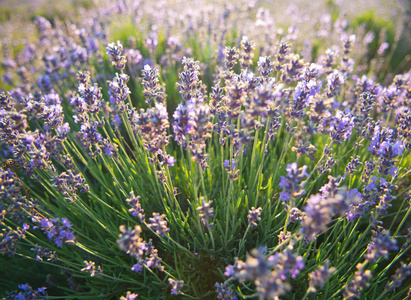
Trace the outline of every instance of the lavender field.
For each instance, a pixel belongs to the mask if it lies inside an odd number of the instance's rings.
[[[126,0],[0,1],[0,281],[0,299],[273,299],[345,299],[400,300],[411,299],[411,6],[407,1],[356,1],[326,0],[308,1]]]

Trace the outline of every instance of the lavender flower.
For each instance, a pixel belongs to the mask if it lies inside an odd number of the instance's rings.
[[[85,184],[85,179],[80,173],[74,174],[72,170],[68,170],[67,172],[63,172],[50,180],[57,189],[60,192],[64,195],[66,200],[71,203],[79,199],[77,195],[76,196],[77,191],[84,193],[88,192],[89,188],[88,184]]]
[[[181,294],[181,288],[183,287],[184,281],[178,281],[174,280],[171,278],[169,278],[168,281],[171,286],[172,286],[171,293],[173,295],[177,295]]]
[[[194,160],[199,161],[203,170],[208,166],[206,162],[208,155],[204,153],[206,146],[206,140],[212,136],[210,132],[212,128],[211,118],[213,117],[210,113],[209,105],[198,104],[198,105],[194,102],[194,108],[189,116],[186,128],[187,132],[191,136],[191,141],[189,145]]]
[[[74,235],[74,231],[69,231],[72,225],[66,218],[58,219],[50,219],[45,218],[33,217],[31,221],[39,223],[39,226],[32,227],[35,229],[41,229],[47,236],[49,240],[53,240],[57,247],[62,248],[63,243],[74,244],[77,242]],[[62,226],[60,223],[61,220]]]
[[[300,231],[304,236],[305,240],[312,240],[318,234],[326,230],[327,228],[327,224],[334,214],[344,212],[349,209],[350,205],[357,205],[360,199],[354,195],[347,193],[346,189],[342,188],[337,188],[337,186],[332,186],[334,180],[331,176],[328,186],[323,187],[323,195],[313,195],[307,200],[307,204],[304,209],[305,213]]]
[[[344,295],[344,299],[349,299],[360,298],[361,292],[364,288],[369,286],[369,282],[368,282],[372,277],[371,271],[369,270],[364,270],[364,264],[358,263],[356,267],[357,267],[357,271],[355,272],[353,277],[351,281],[345,286]]]
[[[29,225],[25,224],[23,224],[23,228],[22,229],[18,228],[15,230],[10,229],[7,231],[4,227],[2,233],[0,233],[0,251],[2,255],[8,255],[9,257],[13,256],[16,251],[16,245],[19,240],[25,237],[25,232],[26,234],[27,229],[29,229]]]
[[[81,272],[89,272],[91,277],[98,275],[102,273],[100,266],[96,267],[98,268],[96,270],[95,263],[91,261],[84,261],[84,262],[86,266],[85,268],[81,269]]]
[[[235,61],[239,58],[238,49],[234,47],[226,47],[224,51],[225,61],[225,65],[228,70],[233,68],[236,63],[238,63]]]
[[[139,200],[142,198],[139,196],[135,196],[133,191],[131,191],[130,194],[130,198],[128,199],[126,199],[126,201],[132,208],[129,209],[129,211],[133,217],[134,217],[138,216],[141,222],[144,222],[145,217],[143,208],[142,208]]]
[[[227,282],[225,282],[222,284],[216,282],[215,285],[217,289],[216,290],[217,295],[217,299],[226,300],[237,300],[238,298],[235,294],[234,296],[234,291],[229,287]]]
[[[142,78],[141,78],[144,89],[143,94],[146,99],[146,104],[149,104],[153,102],[153,100],[156,102],[160,102],[165,103],[166,100],[166,96],[164,91],[164,87],[159,84],[159,78],[158,80],[159,73],[156,68],[151,68],[149,65],[145,65],[142,74]]]
[[[156,268],[161,271],[164,271],[164,267],[161,264],[162,259],[158,257],[158,251],[157,249],[153,249],[151,252],[151,253],[146,261],[146,264],[148,268]]]
[[[351,113],[352,112],[348,111],[344,113],[343,112],[338,110],[329,128],[331,139],[337,143],[339,143],[346,140],[350,138],[355,124],[354,122],[354,118]]]
[[[301,196],[305,194],[305,190],[303,188],[306,182],[301,182],[304,177],[308,177],[310,175],[306,171],[308,166],[304,166],[297,169],[297,163],[291,163],[293,164],[288,164],[286,170],[288,173],[285,177],[281,175],[279,186],[284,190],[280,194],[280,199],[284,202],[297,200]]]
[[[293,207],[290,209],[289,222],[292,223],[293,223],[297,221],[301,221],[304,217],[304,215],[297,207]]]
[[[18,286],[19,290],[17,290],[10,292],[5,292],[7,298],[3,298],[6,299],[46,299],[48,294],[44,291],[48,288],[44,287],[38,288],[37,290],[33,290],[33,289],[27,282],[26,284],[22,284]]]
[[[189,118],[191,118],[194,113],[195,106],[192,101],[188,101],[185,103],[180,103],[177,108],[173,115],[174,120],[173,129],[174,135],[174,139],[184,150],[188,147],[186,135],[191,128],[191,126],[189,123]]]
[[[253,280],[256,286],[260,298],[263,299],[267,298],[272,299],[286,293],[290,288],[289,284],[282,280],[284,280],[288,273],[294,278],[298,275],[300,269],[304,267],[304,263],[302,261],[302,257],[289,253],[282,253],[271,256],[266,259],[260,251],[256,249],[253,249],[245,262],[236,259],[236,264],[227,266],[224,275],[230,276],[243,282],[245,280]]]
[[[148,219],[150,223],[148,226],[153,230],[159,235],[162,236],[166,235],[167,232],[169,232],[169,228],[167,226],[167,221],[164,220],[165,216],[164,214],[160,215],[159,213],[153,213],[153,217]]]
[[[253,60],[254,55],[252,52],[255,48],[255,43],[253,42],[248,41],[248,38],[245,36],[243,36],[241,42],[241,54],[240,52],[241,57],[239,61],[241,66],[241,68],[247,69],[252,63],[252,58]]]
[[[289,230],[285,235],[283,231],[281,231],[278,236],[279,240],[278,243],[279,245],[282,244],[288,239],[292,236],[292,234]]]
[[[389,251],[393,251],[398,250],[397,241],[391,238],[387,232],[380,228],[375,231],[372,231],[373,235],[372,238],[372,242],[368,243],[367,253],[365,256],[366,259],[370,261],[376,261],[380,257],[388,258]]]
[[[56,252],[57,251],[51,251],[36,244],[35,247],[36,248],[29,249],[32,251],[36,253],[36,260],[41,261],[43,261],[43,258],[47,258],[47,261],[55,262],[58,258]]]
[[[338,95],[340,91],[341,86],[344,82],[344,80],[337,70],[334,70],[334,72],[328,75],[327,85],[327,87],[328,85],[326,94],[328,98],[331,98]]]
[[[115,78],[114,76],[113,80],[108,82],[109,87],[110,103],[114,105],[118,113],[122,113],[124,111],[125,107],[124,102],[127,98],[131,92],[127,86],[127,82],[129,81],[129,76],[123,73],[120,74],[116,73]]]
[[[232,277],[235,279],[240,279],[240,281],[244,281],[244,280],[246,276],[246,265],[242,260],[238,260],[238,259],[236,256],[234,265],[228,265],[225,269],[224,275],[228,277]]]
[[[299,82],[297,85],[293,94],[293,100],[290,104],[289,111],[290,111],[290,115],[294,116],[298,118],[303,118],[305,115],[305,110],[307,107],[309,103],[312,96],[314,95],[308,87],[305,82]]]
[[[258,63],[260,74],[265,77],[269,77],[272,72],[273,74],[274,69],[273,68],[273,64],[271,61],[270,56],[265,56],[267,57],[260,57]]]
[[[164,104],[155,102],[155,108],[148,108],[145,112],[142,108],[139,113],[134,109],[128,111],[129,117],[130,122],[141,137],[145,148],[151,153],[162,153],[161,149],[166,146],[169,142],[169,137],[167,134],[167,129],[169,126],[168,116],[166,108]]]
[[[93,124],[91,124],[87,122],[88,123],[83,123],[80,128],[80,133],[82,134],[82,138],[84,143],[87,148],[91,148],[91,146],[98,144],[102,139],[102,135],[98,132],[97,128],[100,124],[96,122]]]
[[[305,265],[303,257],[296,254],[292,253],[293,247],[289,246],[282,252],[277,253],[272,257],[268,260],[275,262],[275,268],[279,275],[282,280],[286,280],[288,275],[290,275],[292,279],[295,279],[303,268],[305,267]]]
[[[114,66],[119,70],[120,70],[124,69],[127,61],[124,55],[122,57],[123,47],[119,40],[118,42],[117,40],[117,45],[113,42],[108,44],[106,48],[107,52],[106,52],[110,57],[113,66]]]
[[[347,164],[347,166],[345,170],[346,173],[351,175],[355,173],[358,166],[362,164],[360,161],[360,157],[359,156],[355,157],[357,158],[351,157],[351,161]]]
[[[138,295],[139,294],[132,293],[129,291],[128,290],[126,296],[122,296],[121,295],[120,300],[134,300]]]
[[[336,60],[339,55],[338,50],[335,48],[330,48],[326,50],[325,56],[322,57],[322,62],[324,70],[324,73],[328,75],[333,72],[334,67],[336,63]]]
[[[197,207],[197,212],[198,210],[200,214],[199,215],[204,225],[210,228],[212,228],[214,224],[215,223],[209,223],[209,220],[214,217],[214,210],[211,206],[212,202],[211,200],[207,202],[204,197],[201,197],[201,202],[202,202],[201,206]]]
[[[229,161],[230,160],[225,160],[223,163],[223,165],[229,177],[229,180],[236,181],[238,177],[239,169],[235,169],[236,163],[235,164],[235,159],[233,158],[230,166]]]
[[[411,264],[408,264],[408,265],[403,262],[401,262],[401,266],[397,269],[395,273],[391,278],[392,281],[386,285],[385,289],[389,292],[391,292],[396,289],[400,287],[403,281],[410,275],[411,275]]]
[[[249,212],[248,216],[248,220],[250,227],[254,227],[257,226],[257,222],[261,220],[260,216],[262,209],[261,207],[260,207],[256,209],[253,206]]]
[[[143,263],[146,263],[143,260],[139,259],[137,263],[132,266],[131,270],[137,273],[142,271],[143,269]]]
[[[16,217],[21,214],[20,209],[30,210],[33,205],[28,201],[27,197],[22,195],[22,184],[14,172],[7,168],[6,170],[0,169],[0,193],[1,207],[6,208],[7,206],[8,211]],[[10,161],[11,164],[14,164],[14,161]],[[6,168],[6,166],[3,167]]]
[[[128,228],[128,229],[122,224],[119,229],[121,233],[117,242],[120,249],[124,251],[131,256],[137,259],[141,258],[144,254],[143,250],[145,249],[145,243],[140,236],[142,231],[140,226],[136,225],[134,229]]]
[[[202,88],[202,84],[198,77],[200,68],[199,61],[195,61],[191,58],[184,57],[182,61],[184,65],[184,70],[178,75],[181,81],[176,84],[182,97],[184,101],[188,101],[192,98],[199,98],[201,103],[203,97]]]
[[[335,272],[336,268],[332,267],[329,266],[329,261],[327,260],[324,265],[319,266],[318,269],[314,270],[313,272],[309,273],[310,282],[309,283],[309,291],[313,293],[317,293],[317,288],[322,288],[326,281],[333,272]]]

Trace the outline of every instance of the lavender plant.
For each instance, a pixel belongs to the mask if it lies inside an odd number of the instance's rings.
[[[19,49],[2,43],[3,83],[0,98],[0,142],[2,162],[0,172],[0,246],[2,271],[13,275],[0,284],[4,299],[86,298],[97,299],[310,299],[407,299],[411,290],[410,180],[411,70],[395,73],[387,67],[396,46],[380,32],[379,49],[371,61],[366,50],[374,32],[366,26],[356,26],[343,14],[321,18],[305,36],[311,41],[299,40],[301,19],[284,20],[287,31],[275,23],[270,11],[252,2],[210,6],[190,11],[190,4],[178,13],[179,3],[120,2],[101,3],[88,11],[89,17],[65,22],[36,17],[37,39]],[[115,26],[142,31],[121,37]],[[290,13],[297,15],[298,8],[290,7]],[[20,275],[23,269],[29,276]]]

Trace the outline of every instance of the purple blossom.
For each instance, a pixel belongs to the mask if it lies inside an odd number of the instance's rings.
[[[2,255],[8,255],[9,257],[13,256],[16,251],[16,245],[20,239],[24,238],[26,232],[29,228],[29,224],[28,226],[25,222],[22,229],[18,228],[15,230],[9,228],[8,231],[4,228],[3,231],[0,235],[1,240],[0,241],[0,251]]]
[[[305,267],[305,265],[303,257],[291,252],[293,248],[289,246],[282,252],[277,253],[272,257],[268,259],[275,262],[275,268],[279,275],[282,280],[286,280],[288,275],[290,275],[292,279],[295,279],[303,268]]]
[[[139,114],[136,109],[128,110],[129,121],[140,136],[143,142],[144,147],[151,153],[158,153],[164,147],[169,144],[169,136],[167,133],[167,129],[169,126],[168,116],[166,108],[164,104],[156,102],[154,108],[149,108],[145,111],[141,108]]]
[[[266,56],[264,57],[260,57],[257,64],[258,64],[260,73],[262,76],[267,77],[274,71],[273,67],[273,63],[271,61],[270,56]]]
[[[357,218],[363,215],[364,211],[366,210],[366,206],[364,202],[363,203],[363,198],[361,193],[359,193],[357,189],[352,189],[347,192],[347,197],[354,197],[358,199],[357,204],[352,204],[349,208],[345,213],[348,221],[352,221]]]
[[[84,143],[86,147],[90,147],[99,143],[102,139],[102,134],[98,133],[97,126],[100,125],[96,123],[92,124],[88,123],[83,123],[80,128],[80,133],[82,134],[82,138]]]
[[[349,299],[351,299],[360,298],[361,294],[361,292],[364,288],[369,286],[369,282],[368,282],[372,277],[371,271],[369,270],[364,270],[364,264],[358,263],[356,267],[357,267],[357,271],[354,273],[354,277],[353,278],[345,287],[344,294],[344,298]]]
[[[337,143],[339,143],[348,139],[351,137],[352,131],[355,125],[354,121],[354,117],[352,115],[350,111],[348,111],[344,113],[342,111],[338,110],[337,111],[335,117],[334,117],[332,122],[331,122],[329,131],[330,133],[331,139]]]
[[[326,281],[333,272],[335,272],[336,268],[332,267],[331,268],[328,260],[327,260],[324,265],[319,266],[317,269],[310,273],[309,274],[309,280],[310,278],[309,287],[309,291],[314,293],[317,292],[317,288],[322,288]]]
[[[367,252],[365,258],[370,261],[376,261],[380,257],[388,258],[389,251],[393,251],[398,250],[397,241],[389,236],[390,235],[384,231],[386,230],[379,229],[371,232],[373,233],[372,240],[368,245]]]
[[[290,102],[290,106],[289,110],[291,115],[298,118],[302,118],[306,115],[305,111],[309,104],[311,99],[317,92],[321,88],[321,84],[313,80],[308,83],[304,81],[299,81],[296,86],[292,101]]]
[[[303,178],[310,176],[306,171],[308,166],[305,166],[298,168],[296,163],[291,163],[293,164],[288,164],[286,170],[288,173],[285,177],[281,175],[279,186],[284,190],[280,194],[280,199],[284,202],[297,200],[301,196],[305,194],[305,190],[303,188],[306,182],[302,182]]]
[[[197,98],[202,99],[203,96],[201,92],[201,82],[199,79],[199,69],[200,71],[199,61],[195,61],[191,58],[184,57],[182,61],[184,65],[184,70],[178,75],[181,81],[176,84],[182,97],[185,102],[191,100],[191,98]]]
[[[57,130],[59,134],[59,138],[63,139],[66,138],[67,138],[69,131],[70,133],[70,128],[68,123],[67,122],[62,125],[57,127]]]
[[[177,281],[171,278],[169,278],[168,281],[171,286],[172,286],[171,293],[173,295],[177,295],[181,294],[181,288],[183,287],[184,281]]]
[[[224,275],[228,277],[232,277],[235,279],[240,279],[245,275],[246,265],[242,260],[238,260],[238,258],[235,258],[235,262],[234,265],[228,265],[225,269]]]
[[[118,156],[117,151],[118,146],[117,145],[110,142],[109,139],[103,139],[102,141],[102,145],[104,150],[104,154],[110,157],[116,157]]]
[[[41,261],[43,261],[43,258],[47,258],[47,261],[51,261],[52,262],[57,260],[58,258],[56,252],[57,251],[51,251],[36,244],[35,247],[36,248],[31,248],[30,250],[36,253],[36,260]]]
[[[235,168],[235,164],[236,165],[235,159],[232,159],[232,162],[230,167],[229,160],[224,160],[224,161],[223,165],[226,170],[227,171],[231,169],[232,170],[236,169]]]
[[[145,247],[145,243],[140,236],[142,230],[140,226],[136,225],[134,229],[128,228],[128,229],[122,224],[119,229],[120,229],[120,234],[117,243],[120,249],[124,251],[131,256],[137,259],[139,259],[143,256]]]
[[[127,98],[131,92],[127,86],[127,82],[129,81],[129,76],[123,73],[120,74],[116,73],[115,78],[114,76],[113,80],[108,82],[109,87],[110,103],[114,105],[115,105],[116,110],[120,113],[122,113],[125,108],[124,103],[124,102]]]
[[[397,170],[394,166],[395,160],[394,160],[397,156],[401,155],[405,149],[404,145],[402,141],[394,138],[394,130],[387,128],[381,128],[377,123],[373,128],[373,134],[368,151],[370,151],[372,155],[378,157],[379,161],[378,168],[380,174],[385,175],[389,175],[394,176]]]
[[[153,217],[149,219],[150,224],[148,225],[152,230],[156,231],[157,234],[161,236],[165,236],[168,231],[169,233],[169,229],[167,226],[167,221],[164,220],[165,216],[164,214],[160,215],[159,213],[153,213]]]
[[[389,47],[390,46],[388,42],[383,42],[380,46],[377,52],[379,55],[383,55],[384,53]]]
[[[84,262],[86,266],[85,268],[81,269],[81,272],[89,272],[91,277],[98,275],[102,273],[100,266],[96,267],[98,268],[96,270],[95,263],[91,261],[84,261]]]
[[[392,281],[386,285],[385,289],[389,292],[391,292],[396,289],[400,287],[402,283],[406,278],[407,277],[411,275],[411,263],[407,265],[403,262],[401,262],[401,266],[397,269],[395,273],[391,278]]]
[[[151,252],[151,253],[146,261],[145,261],[148,268],[156,268],[161,271],[165,270],[164,269],[164,268],[161,264],[162,259],[158,257],[158,251],[157,249],[153,249]]]
[[[149,65],[145,65],[142,71],[142,78],[141,78],[144,89],[143,94],[146,99],[145,101],[147,105],[153,102],[153,99],[155,103],[161,102],[165,102],[165,97],[166,97],[163,86],[159,85],[159,72],[157,68],[153,67],[153,68]]]
[[[305,237],[306,241],[312,240],[318,234],[325,231],[328,223],[331,219],[331,217],[338,213],[342,213],[349,209],[350,205],[358,204],[360,199],[354,194],[347,193],[346,188],[337,188],[334,191],[328,187],[323,189],[323,195],[312,195],[308,198],[307,203],[304,209],[305,215],[301,223],[301,227],[300,231]],[[331,176],[330,183],[333,183],[333,178]]]
[[[122,296],[121,295],[120,300],[134,300],[137,296],[138,298],[138,294],[132,293],[129,291],[128,290],[126,296]]]
[[[254,227],[257,226],[257,222],[261,220],[260,216],[262,209],[261,207],[260,207],[256,209],[253,206],[250,211],[249,209],[248,220],[250,227]]]
[[[125,57],[126,56],[122,56],[123,49],[123,45],[118,41],[117,40],[117,45],[113,42],[108,44],[106,48],[107,52],[106,52],[110,57],[113,66],[114,66],[119,70],[125,69],[125,65],[127,61]]]
[[[234,47],[226,47],[223,53],[224,53],[225,59],[225,65],[227,69],[232,69],[237,62],[238,57],[239,59],[238,49]]]
[[[44,291],[48,288],[44,287],[38,288],[37,290],[33,290],[33,288],[27,283],[25,284],[20,284],[18,287],[19,290],[17,290],[10,292],[5,292],[7,298],[3,298],[6,299],[26,300],[35,299],[47,299],[47,293]]]
[[[262,299],[267,298],[273,298],[285,294],[290,288],[289,284],[283,281],[283,275],[291,274],[295,276],[299,273],[299,269],[302,265],[299,258],[295,259],[295,265],[294,262],[286,263],[286,257],[277,253],[276,255],[265,258],[261,251],[253,249],[250,253],[245,262],[237,259],[234,265],[227,266],[224,275],[232,277],[242,282],[246,280],[253,280],[257,288],[257,292]]]
[[[129,211],[133,217],[134,217],[138,216],[141,222],[144,222],[145,217],[144,213],[144,209],[142,208],[139,200],[142,198],[139,196],[135,196],[133,191],[131,191],[130,194],[130,198],[128,199],[126,199],[126,201],[131,207],[129,210]]]
[[[138,262],[132,266],[131,270],[138,273],[139,271],[140,273],[143,269],[143,262],[142,260],[138,260]]]
[[[74,103],[81,103],[82,108],[89,112],[93,114],[97,114],[102,106],[104,102],[101,101],[102,97],[101,88],[98,87],[96,83],[95,85],[90,85],[87,81],[86,84],[80,83],[78,87],[78,91],[80,95],[81,98],[77,98],[77,100],[74,100]],[[77,112],[81,112],[81,109],[80,111]]]
[[[76,174],[70,169],[66,171],[68,172],[63,172],[50,180],[55,187],[56,187],[58,191],[64,195],[66,200],[71,203],[78,199],[77,192],[78,191],[81,193],[85,193],[89,191],[89,185],[85,183],[85,179],[80,173]]]
[[[283,231],[281,231],[278,236],[279,240],[278,243],[279,245],[283,244],[286,240],[290,238],[292,235],[290,231],[287,231],[287,232],[285,235]]]
[[[339,94],[341,85],[345,82],[344,81],[343,77],[338,70],[334,70],[331,74],[328,75],[327,80],[327,85],[328,87],[326,93],[327,97],[330,98],[338,95]]]
[[[46,218],[40,219],[37,217],[33,217],[32,220],[34,222],[38,222],[39,226],[32,227],[35,229],[41,229],[47,236],[49,240],[54,240],[54,242],[58,247],[62,248],[63,243],[74,244],[76,243],[76,239],[74,235],[74,231],[70,231],[70,227],[73,225],[65,218],[59,219],[52,219],[50,220]],[[62,226],[60,223],[61,220]]]
[[[234,296],[234,291],[229,287],[227,282],[225,282],[222,284],[216,282],[215,285],[216,287],[217,299],[224,300],[237,300],[238,298],[235,294]]]
[[[211,206],[212,202],[211,200],[207,202],[204,197],[201,197],[201,206],[197,207],[197,211],[199,211],[201,220],[204,224],[206,226],[210,228],[212,228],[214,224],[209,222],[214,216],[214,210]]]

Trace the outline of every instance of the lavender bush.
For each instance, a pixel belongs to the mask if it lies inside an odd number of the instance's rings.
[[[404,24],[401,18],[391,24],[368,12],[350,18],[343,13],[344,7],[331,1],[327,11],[313,22],[296,6],[287,7],[288,18],[277,16],[254,0],[235,4],[126,1],[100,2],[66,20],[37,17],[27,26],[30,37],[13,41],[19,29],[14,21],[2,23],[2,57],[0,107],[1,168],[0,172],[1,270],[10,277],[0,280],[3,299],[77,298],[82,299],[361,299],[405,299],[411,295],[410,151],[411,147],[411,72],[405,56],[398,62]]]

